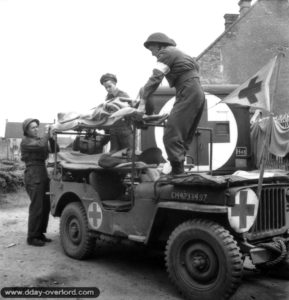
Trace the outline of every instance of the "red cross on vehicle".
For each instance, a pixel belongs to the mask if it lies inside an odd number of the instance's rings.
[[[247,226],[247,216],[254,216],[254,211],[255,205],[253,204],[249,204],[247,203],[248,195],[248,191],[240,191],[239,204],[235,204],[235,205],[231,210],[231,216],[234,217],[238,216],[240,220],[240,226],[239,224],[240,229],[242,228],[246,228]]]
[[[97,203],[92,203],[92,212],[91,210],[91,206],[89,206],[88,216],[89,220],[92,220],[93,224],[94,227],[98,227],[99,226],[99,222],[101,222],[102,216],[102,214],[100,210],[98,210],[98,206],[99,207]]]

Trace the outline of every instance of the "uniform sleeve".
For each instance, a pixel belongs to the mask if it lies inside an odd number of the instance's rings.
[[[118,97],[129,98],[130,98],[128,94],[126,92],[122,91],[120,91]]]
[[[166,48],[161,50],[158,54],[157,58],[157,62],[153,70],[153,73],[146,84],[143,89],[143,93],[142,98],[146,101],[150,95],[155,91],[163,79],[170,71],[173,64],[173,56],[170,51],[169,48]]]
[[[28,138],[24,138],[21,143],[21,150],[27,151],[40,152],[41,152],[47,149],[48,145],[48,134],[47,134],[42,138],[38,139]]]
[[[157,89],[163,79],[165,75],[163,72],[156,68],[154,70],[153,68],[153,73],[145,85],[142,90],[142,98],[145,100],[147,100],[152,93]]]

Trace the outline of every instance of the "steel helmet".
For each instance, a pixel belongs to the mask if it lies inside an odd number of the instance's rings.
[[[25,137],[27,135],[27,131],[28,127],[32,122],[36,122],[38,125],[38,127],[40,123],[38,119],[29,118],[23,121],[25,122],[22,123],[23,133]]]
[[[100,79],[100,82],[103,86],[104,82],[105,82],[109,80],[114,81],[116,84],[117,82],[117,77],[113,74],[109,73],[105,73],[107,74],[102,75]]]
[[[147,49],[151,43],[158,43],[171,46],[176,46],[176,44],[174,40],[169,38],[168,36],[163,33],[158,32],[150,35],[144,43],[144,45]]]

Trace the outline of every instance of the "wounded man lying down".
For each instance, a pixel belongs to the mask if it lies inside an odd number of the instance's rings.
[[[122,98],[116,98],[113,100],[102,103],[96,107],[89,110],[87,112],[81,113],[74,112],[58,113],[57,118],[57,123],[52,126],[53,130],[58,130],[62,131],[75,129],[79,125],[97,128],[103,128],[108,127],[114,124],[125,117],[135,114],[137,111],[137,109],[133,107],[136,106],[138,102],[130,99]]]

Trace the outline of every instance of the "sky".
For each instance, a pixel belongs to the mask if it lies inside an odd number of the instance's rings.
[[[99,81],[101,75],[108,72],[116,74],[119,88],[127,92],[131,98],[136,98],[139,90],[146,82],[151,73],[156,60],[142,44],[152,32],[163,32],[176,41],[177,47],[195,58],[224,31],[224,14],[239,12],[238,0],[132,0],[0,0],[0,137],[4,135],[6,120],[13,122],[20,122],[29,117],[37,118],[42,122],[53,122],[59,112],[83,112],[103,102],[107,93]]]

